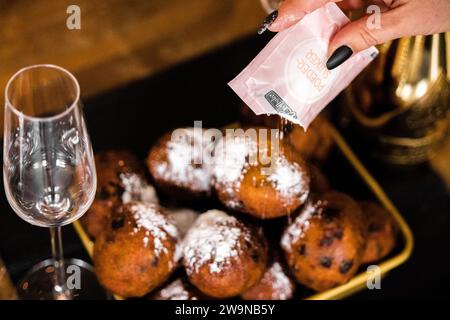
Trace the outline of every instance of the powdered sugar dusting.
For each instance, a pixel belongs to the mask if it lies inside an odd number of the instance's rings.
[[[219,186],[225,190],[228,199],[226,205],[231,208],[236,208],[240,205],[235,201],[233,199],[240,186],[243,176],[249,165],[248,160],[251,155],[255,155],[257,152],[257,145],[255,140],[244,136],[235,136],[235,137],[223,139],[217,145],[215,149],[215,165],[213,170],[216,186]]]
[[[305,206],[301,213],[297,216],[293,223],[288,226],[283,235],[281,239],[281,245],[283,249],[288,250],[292,250],[292,245],[302,238],[304,234],[308,229],[310,225],[310,220],[312,216],[316,213],[320,214],[322,210],[324,203],[323,201],[311,202],[313,201],[308,201]]]
[[[272,300],[286,300],[292,298],[293,293],[294,289],[294,286],[292,282],[285,273],[279,262],[275,262],[266,273],[263,278],[269,277],[272,283]]]
[[[256,138],[251,135],[235,135],[221,140],[216,146],[215,151],[215,163],[213,171],[215,182],[215,187],[227,196],[222,198],[226,206],[233,209],[239,209],[240,205],[239,200],[236,196],[240,188],[244,176],[250,167],[254,165],[260,165],[258,158],[264,155],[267,155],[273,151],[268,150],[268,145],[264,143],[259,144]],[[281,201],[287,203],[295,199],[303,203],[305,202],[309,194],[309,176],[301,167],[298,163],[289,161],[285,156],[281,154],[276,159],[270,158],[272,162],[270,168],[265,168],[267,173],[266,179],[272,184],[273,188],[277,191]]]
[[[180,129],[183,135],[171,140],[167,142],[167,162],[158,163],[156,167],[156,174],[163,179],[176,183],[182,186],[188,186],[197,191],[210,191],[212,173],[210,165],[211,161],[202,158],[206,155],[202,152],[211,148],[210,144],[214,142],[202,138],[202,134],[195,134],[195,129],[190,128]]]
[[[249,241],[251,237],[249,230],[234,217],[228,215],[222,211],[212,210],[205,213],[198,218],[194,225],[189,231],[186,236],[183,243],[183,261],[188,274],[198,271],[201,266],[208,265],[210,273],[220,273],[223,269],[230,264],[232,260],[238,257],[241,251],[240,240],[244,239]]]
[[[145,230],[145,236],[143,240],[144,246],[148,246],[150,237],[151,235],[154,240],[154,251],[155,257],[169,252],[162,242],[170,238],[177,240],[178,238],[178,231],[175,225],[171,222],[169,218],[161,213],[157,205],[145,203],[134,203],[131,207],[131,211],[136,222],[137,227],[132,231],[136,233],[143,229]],[[178,260],[176,256],[174,260]]]
[[[177,279],[168,285],[159,292],[159,296],[158,299],[161,300],[198,300],[197,297],[191,295],[187,289],[186,288],[185,284],[181,279]]]
[[[294,162],[289,162],[284,156],[280,156],[276,161],[274,169],[272,173],[268,176],[267,180],[270,181],[275,189],[282,198],[289,200],[298,195],[301,194],[301,201],[304,202],[309,194],[309,177],[303,172],[298,164]]]
[[[158,200],[155,189],[144,180],[140,175],[133,173],[120,173],[120,179],[124,188],[124,192],[122,194],[122,203],[128,203],[132,201],[140,201],[148,203],[158,203]]]

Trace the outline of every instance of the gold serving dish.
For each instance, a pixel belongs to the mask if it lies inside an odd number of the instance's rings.
[[[413,248],[413,235],[407,223],[385,193],[380,186],[356,156],[338,131],[333,127],[331,127],[331,134],[337,148],[342,155],[349,163],[363,181],[378,202],[383,205],[392,216],[398,225],[400,232],[399,246],[401,250],[397,250],[395,254],[377,264],[382,277],[386,276],[390,271],[404,263],[411,255]],[[342,299],[366,288],[368,283],[371,279],[371,273],[362,270],[356,276],[347,283],[332,289],[305,297],[308,300],[325,300]],[[94,244],[89,237],[79,222],[74,222],[74,226],[88,254],[92,257]],[[121,300],[121,297],[115,296],[115,298]]]

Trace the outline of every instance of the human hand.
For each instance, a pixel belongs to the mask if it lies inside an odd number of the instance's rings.
[[[267,17],[258,33],[261,33],[267,29],[276,32],[286,29],[300,20],[307,14],[329,2],[336,2],[342,9],[353,9],[373,4],[379,6],[381,13],[380,28],[372,28],[368,22],[369,16],[365,16],[345,26],[335,34],[329,46],[327,66],[330,70],[336,68],[348,59],[352,54],[378,44],[405,36],[426,35],[443,32],[450,30],[450,0],[371,0],[367,1],[359,0],[285,0],[280,5],[279,9]]]

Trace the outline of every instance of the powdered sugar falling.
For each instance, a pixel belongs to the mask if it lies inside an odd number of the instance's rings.
[[[294,162],[289,162],[284,156],[280,156],[276,161],[275,166],[273,172],[269,175],[267,179],[271,182],[273,186],[278,192],[281,197],[286,199],[290,199],[302,193],[301,200],[303,202],[305,201],[308,195],[309,191],[309,179],[307,175],[303,172],[298,164]]]
[[[229,208],[235,208],[239,206],[233,199],[237,189],[239,189],[243,176],[249,165],[248,160],[251,155],[255,155],[257,152],[257,146],[256,141],[248,137],[242,136],[235,136],[223,139],[218,143],[215,149],[215,163],[213,171],[215,180],[216,186],[221,186],[225,191],[229,199],[226,204]]]

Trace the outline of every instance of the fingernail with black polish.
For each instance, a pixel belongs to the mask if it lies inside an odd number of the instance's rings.
[[[345,45],[344,45],[335,50],[328,60],[326,64],[326,65],[329,71],[339,66],[352,56],[353,52],[351,48]]]
[[[258,30],[258,34],[260,35],[264,33],[272,24],[276,19],[278,16],[278,10],[274,11],[265,18],[262,24]]]

